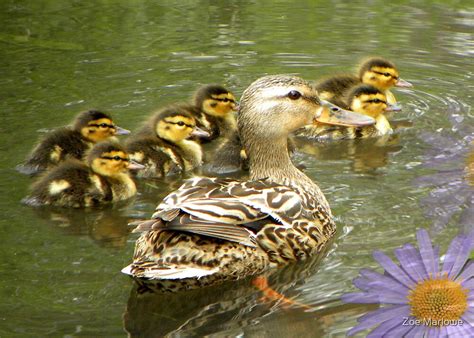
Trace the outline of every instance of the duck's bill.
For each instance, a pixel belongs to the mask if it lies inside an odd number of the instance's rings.
[[[118,126],[115,126],[115,135],[127,135],[131,133],[129,130],[122,128]]]
[[[143,165],[133,160],[130,160],[128,165],[128,169],[133,170],[138,170],[145,169],[145,165]]]
[[[321,100],[322,104],[318,116],[312,121],[316,124],[320,123],[334,125],[352,127],[359,127],[373,125],[376,121],[372,118],[368,116],[343,109],[325,100]]]
[[[401,87],[408,88],[413,87],[413,83],[412,85],[411,83],[400,78],[399,78],[397,82],[395,84],[396,87]]]
[[[200,137],[210,137],[210,133],[209,132],[198,127],[195,127],[192,132],[191,135],[191,136]]]
[[[383,111],[388,112],[397,112],[402,110],[402,109],[401,105],[400,105],[396,103],[394,104],[389,104],[385,110]]]

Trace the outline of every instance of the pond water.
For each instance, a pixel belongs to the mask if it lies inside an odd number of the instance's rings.
[[[425,227],[443,250],[459,230],[473,228],[473,138],[474,8],[468,1],[372,1],[368,2],[339,0],[290,3],[282,1],[111,1],[3,0],[0,5],[1,30],[0,127],[1,244],[0,249],[0,336],[124,336],[143,337],[208,335],[212,336],[281,337],[342,336],[369,307],[341,304],[338,296],[353,289],[351,281],[362,267],[377,267],[370,254],[375,248],[388,252],[406,242],[414,242],[416,228]],[[140,195],[130,203],[96,211],[34,210],[19,203],[27,193],[31,180],[13,170],[25,157],[43,131],[69,123],[77,112],[94,107],[109,111],[120,126],[133,130],[153,111],[169,103],[188,100],[199,84],[222,83],[238,95],[255,79],[265,74],[294,73],[312,81],[337,72],[352,72],[360,59],[372,55],[381,55],[396,63],[403,78],[413,83],[415,88],[393,91],[404,108],[395,118],[405,125],[389,143],[353,142],[324,145],[302,144],[295,160],[322,187],[337,219],[338,234],[327,257],[317,264],[297,264],[275,272],[269,277],[270,285],[294,302],[290,304],[264,296],[251,279],[176,295],[137,296],[131,280],[119,272],[131,260],[136,234],[130,234],[129,220],[148,217],[162,196],[179,185],[179,181],[139,181]]]

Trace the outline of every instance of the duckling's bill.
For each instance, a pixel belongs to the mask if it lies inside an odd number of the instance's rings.
[[[400,78],[399,78],[397,82],[395,84],[396,87],[400,87],[409,88],[414,87],[412,86],[414,85],[409,82]]]
[[[194,127],[194,128],[190,136],[201,137],[209,137],[211,136],[210,132],[209,132],[198,127]]]
[[[139,163],[133,160],[129,160],[128,169],[131,170],[140,170],[145,169],[145,165]]]
[[[114,126],[115,128],[115,135],[129,135],[131,133],[130,130],[125,129],[118,126]]]
[[[368,116],[343,109],[325,100],[321,100],[321,107],[318,111],[317,115],[314,119],[314,124],[320,124],[318,123],[351,127],[359,127],[372,125],[376,123],[374,119]]]

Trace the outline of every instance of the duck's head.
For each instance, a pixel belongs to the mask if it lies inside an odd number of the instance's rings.
[[[220,117],[224,117],[237,109],[237,104],[234,95],[230,91],[223,87],[219,85],[207,85],[198,89],[194,95],[194,102],[195,106],[200,108],[204,112],[209,115]]]
[[[401,87],[412,87],[412,84],[400,78],[399,73],[397,69],[393,63],[387,60],[382,58],[374,57],[375,58],[370,58],[361,64],[359,71],[359,76],[361,81],[365,84],[369,84],[381,90],[386,90],[394,86]]]
[[[313,85],[301,78],[289,75],[272,75],[260,78],[251,84],[243,93],[240,105],[238,124],[243,139],[255,138],[257,134],[261,137],[272,139],[286,138],[288,134],[306,125],[316,122],[330,124],[353,126],[364,126],[376,123],[372,118],[344,110],[325,101],[320,100],[317,92]]]
[[[128,173],[129,169],[142,169],[144,166],[135,162],[130,159],[128,154],[121,145],[112,141],[105,141],[98,143],[92,148],[87,157],[87,162],[92,171],[102,176],[111,177],[116,177]]]
[[[393,106],[392,106],[387,102],[387,98],[384,92],[371,85],[362,84],[354,87],[349,93],[346,100],[351,110],[352,111],[366,115],[376,118],[385,112],[392,111],[394,110]]]
[[[156,134],[161,138],[173,143],[177,143],[193,136],[200,137],[209,137],[209,133],[197,127],[195,118],[189,113],[189,109],[193,108],[183,105],[179,106],[177,105],[166,108],[158,113],[155,117],[153,123]]]
[[[80,132],[83,137],[89,141],[95,143],[108,139],[110,137],[117,135],[126,135],[130,133],[130,131],[117,126],[114,124],[112,119],[109,115],[99,111],[95,110],[91,110],[80,113],[77,117],[76,116],[73,126],[74,129]]]

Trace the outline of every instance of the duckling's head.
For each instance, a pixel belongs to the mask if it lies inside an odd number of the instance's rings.
[[[200,108],[206,114],[218,117],[224,117],[237,109],[237,104],[234,95],[229,91],[225,88],[219,85],[207,85],[198,89],[194,95],[194,102],[195,106]]]
[[[177,143],[192,136],[209,136],[209,134],[196,126],[196,122],[193,116],[188,111],[193,108],[182,105],[178,106],[179,105],[166,108],[157,114],[154,119],[153,124],[155,127],[155,131],[158,136],[159,137],[173,143]]]
[[[361,64],[359,71],[359,76],[361,81],[365,84],[369,84],[381,90],[386,90],[394,86],[401,87],[412,87],[412,84],[400,78],[399,73],[397,69],[393,63],[387,60],[382,58],[374,57],[375,58],[370,58]]]
[[[349,93],[347,97],[347,102],[349,106],[352,111],[370,116],[374,118],[389,110],[389,105],[387,102],[387,98],[384,92],[371,85],[362,84],[354,87]]]
[[[287,138],[288,134],[304,126],[317,122],[340,125],[359,126],[370,125],[376,123],[373,119],[362,115],[346,111],[325,101],[321,101],[314,86],[308,82],[298,77],[289,75],[273,75],[263,77],[255,81],[244,91],[240,104],[238,123],[239,129],[243,140],[259,139],[278,140]]]
[[[87,157],[87,162],[92,171],[102,176],[111,177],[115,177],[120,175],[127,174],[129,169],[140,169],[141,166],[129,160],[129,156],[122,146],[115,142],[111,141],[104,141],[99,143],[98,143],[92,148]]]
[[[80,132],[83,137],[89,141],[95,143],[105,140],[110,137],[117,135],[125,135],[131,133],[127,130],[119,127],[114,124],[112,119],[109,115],[99,111],[95,110],[91,110],[80,113],[77,117],[76,116],[73,126],[74,129]]]

